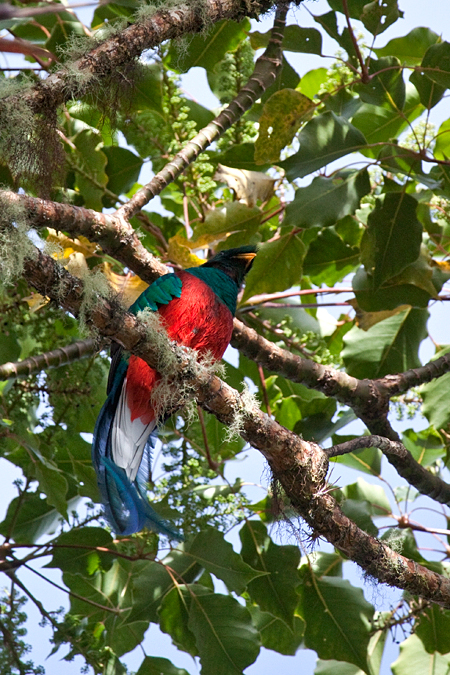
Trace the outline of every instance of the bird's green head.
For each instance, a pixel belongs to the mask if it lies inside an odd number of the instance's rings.
[[[251,245],[241,246],[241,247],[223,250],[218,253],[202,266],[202,268],[215,268],[222,271],[235,282],[239,289],[243,282],[245,276],[251,268],[254,259],[257,253],[256,246]]]

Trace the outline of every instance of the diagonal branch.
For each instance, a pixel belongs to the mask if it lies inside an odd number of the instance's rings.
[[[450,506],[450,486],[436,475],[428,471],[414,460],[412,456],[402,443],[375,435],[370,435],[353,439],[331,447],[324,450],[325,454],[330,458],[356,451],[365,448],[379,448],[391,463],[398,471],[400,475],[423,494],[428,496],[438,502]]]
[[[8,362],[0,365],[0,380],[15,379],[19,377],[26,377],[44,370],[64,365],[91,356],[97,351],[98,347],[97,342],[90,338],[85,340],[80,340],[66,346],[38,355],[30,357],[18,362]]]
[[[398,587],[450,608],[450,580],[393,551],[385,544],[361,530],[343,513],[335,500],[326,489],[325,478],[328,466],[327,457],[319,446],[305,441],[281,426],[262,412],[256,404],[227,385],[196,361],[195,352],[173,346],[179,365],[174,381],[178,384],[191,385],[200,405],[215,415],[219,420],[228,425],[240,420],[241,436],[261,452],[268,461],[275,478],[282,486],[295,509],[313,530],[316,536],[323,536],[347,556],[355,561],[368,573],[385,583]],[[106,337],[111,337],[151,365],[156,367],[160,346],[155,344],[144,323],[134,316],[124,311],[116,301],[100,297],[84,318]],[[63,308],[77,315],[81,308],[84,284],[63,269],[51,258],[37,250],[35,257],[25,261],[25,277],[40,293],[44,292],[58,301]]]
[[[288,4],[281,3],[276,13],[269,43],[264,53],[257,59],[254,70],[247,83],[229,105],[211,122],[205,127],[191,140],[187,142],[180,152],[146,185],[139,189],[131,199],[117,210],[117,215],[129,219],[133,216],[146,204],[179,176],[187,166],[195,160],[212,142],[221,136],[259,99],[266,89],[273,84],[282,65],[282,51],[281,46],[288,8]]]

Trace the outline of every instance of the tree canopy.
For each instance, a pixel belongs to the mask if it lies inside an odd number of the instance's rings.
[[[429,312],[438,310],[446,322],[450,265],[450,118],[445,114],[450,78],[450,40],[422,25],[388,40],[384,32],[403,18],[398,0],[330,0],[323,15],[307,0],[277,4],[267,0],[116,0],[95,5],[90,26],[79,19],[75,5],[15,2],[0,4],[0,51],[22,55],[19,66],[0,70],[0,310],[0,452],[23,473],[0,527],[0,569],[4,574],[0,619],[0,674],[43,673],[43,666],[30,660],[23,627],[28,607],[34,605],[54,636],[47,650],[69,661],[80,655],[88,673],[127,674],[127,655],[143,642],[151,624],[157,624],[179,650],[193,656],[191,675],[238,675],[255,662],[263,648],[300,658],[303,647],[317,652],[316,674],[378,675],[386,641],[401,634],[400,655],[391,667],[394,674],[450,670],[449,462],[450,440],[450,350],[434,341],[435,356],[422,364],[418,351],[428,338]],[[159,428],[158,460],[149,475],[149,495],[159,513],[183,532],[186,541],[178,546],[149,531],[117,538],[103,516],[90,447],[95,421],[105,398],[111,340],[161,370],[161,339],[142,317],[125,311],[146,287],[167,271],[200,265],[211,253],[250,243],[260,248],[239,301],[231,344],[236,350],[215,375],[191,353],[176,351],[177,365],[169,374],[184,407]],[[229,480],[231,463],[250,448],[262,454],[269,468],[265,494],[257,503],[249,498],[245,462],[239,479]],[[60,571],[69,611],[60,612],[22,574],[31,568],[45,579],[49,567]],[[348,561],[355,561],[369,584],[382,583],[403,591],[399,602],[369,602],[357,580],[348,580]],[[187,675],[187,671],[152,653],[147,643],[136,675]],[[212,110],[202,104],[202,89],[186,93],[182,77],[194,67],[201,68],[220,107]],[[324,65],[299,74],[289,61],[296,52],[324,58]],[[302,26],[299,6],[313,15],[315,28]],[[264,33],[254,20],[270,17],[273,28]],[[324,54],[323,39],[334,44],[334,61]],[[437,110],[443,120],[437,128],[429,119]]]

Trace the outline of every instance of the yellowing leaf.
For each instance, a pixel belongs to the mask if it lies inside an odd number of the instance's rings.
[[[97,248],[97,243],[92,243],[86,238],[82,236],[78,238],[72,239],[61,233],[51,228],[48,228],[47,242],[57,245],[63,249],[63,257],[67,259],[74,251],[82,253],[86,258],[92,256],[95,252]],[[53,257],[62,257],[60,255]]]
[[[377,311],[371,312],[366,312],[360,308],[355,298],[348,301],[353,307],[355,311],[355,322],[358,327],[365,331],[369,330],[374,325],[409,308],[409,305],[401,305],[392,310]]]
[[[430,261],[430,264],[439,268],[441,272],[445,273],[446,274],[450,274],[450,261],[438,261],[434,259]]]
[[[297,131],[302,124],[310,119],[316,106],[307,96],[293,89],[282,89],[271,96],[264,105],[264,109],[259,121],[259,135],[255,145],[255,152],[254,156],[256,164],[263,164],[269,162],[275,162],[279,160],[281,150],[291,143]]]
[[[167,253],[170,259],[184,268],[201,265],[205,261],[194,254],[190,250],[187,241],[179,235],[176,235],[169,239],[169,245]]]
[[[266,201],[273,195],[275,180],[260,172],[237,169],[218,164],[218,167],[213,179],[226,183],[230,189],[234,191],[238,200],[245,203],[248,207],[252,207],[256,205],[257,200]]]
[[[124,305],[131,306],[138,297],[148,288],[148,284],[141,280],[139,276],[130,274],[122,275],[113,272],[110,263],[104,263],[102,269],[110,285],[121,297]]]
[[[32,294],[22,299],[27,302],[31,312],[36,312],[50,302],[50,298],[47,297],[35,292],[30,292]]]

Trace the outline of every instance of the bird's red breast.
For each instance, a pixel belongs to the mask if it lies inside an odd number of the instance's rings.
[[[233,317],[229,309],[221,302],[213,291],[205,282],[185,271],[177,273],[182,282],[182,290],[180,298],[174,298],[166,305],[161,305],[158,311],[164,322],[169,338],[196,350],[201,354],[210,353],[215,360],[220,360],[230,341],[233,327]],[[154,412],[149,403],[152,390],[160,378],[160,374],[138,357],[131,354],[127,372],[127,399],[131,414],[131,421],[140,418],[144,424],[149,424],[154,418]]]

